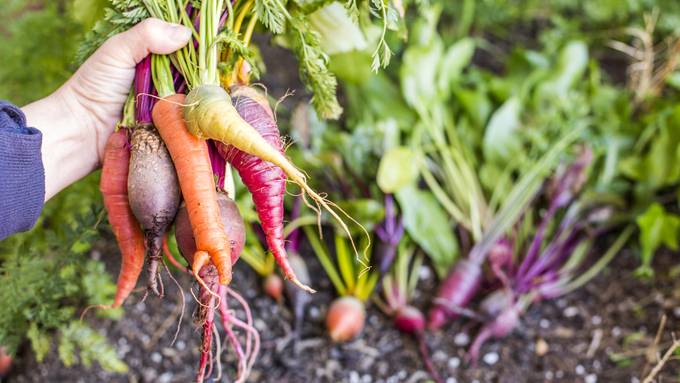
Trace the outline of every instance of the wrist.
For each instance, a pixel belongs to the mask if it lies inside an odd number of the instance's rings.
[[[22,108],[27,118],[27,124],[40,130],[43,136],[42,149],[42,158],[45,171],[45,197],[46,201],[72,183],[80,179],[96,169],[99,165],[97,138],[96,129],[84,107],[78,103],[78,99],[73,90],[68,83],[49,96],[28,105]]]

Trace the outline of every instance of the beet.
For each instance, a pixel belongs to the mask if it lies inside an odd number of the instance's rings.
[[[147,260],[149,264],[148,275],[148,288],[161,297],[162,291],[158,286],[159,263],[161,259],[162,238],[174,219],[180,202],[180,191],[177,177],[173,163],[166,147],[155,128],[149,125],[137,127],[133,132],[131,140],[131,153],[128,178],[128,196],[131,209],[144,231],[147,251]]]
[[[395,327],[404,333],[413,334],[418,334],[424,331],[425,327],[425,317],[421,311],[413,306],[408,305],[401,308],[396,314],[394,319]]]
[[[232,265],[237,261],[243,249],[245,241],[245,229],[243,220],[235,202],[222,192],[217,192],[218,205],[220,206],[222,221],[231,246],[231,251]],[[185,204],[183,202],[176,216],[175,223],[175,234],[179,250],[183,256],[189,263],[190,266],[193,262],[193,256],[196,250],[193,234]]]

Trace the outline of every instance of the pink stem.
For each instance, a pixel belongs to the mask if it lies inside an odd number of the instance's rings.
[[[209,300],[208,307],[203,309],[207,310],[206,317],[203,324],[202,346],[198,369],[196,377],[196,382],[199,383],[205,379],[205,372],[208,362],[212,363],[211,351],[213,326],[214,320],[214,310],[213,306],[214,298],[211,296]]]
[[[419,345],[419,349],[423,362],[431,377],[436,383],[442,383],[444,382],[435,367],[430,357],[429,352],[427,345],[425,341],[423,332],[422,331],[414,335],[416,338]]]

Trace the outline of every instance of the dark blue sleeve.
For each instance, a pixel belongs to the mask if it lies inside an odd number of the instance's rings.
[[[41,153],[42,135],[40,131],[34,128],[26,127],[26,119],[22,111],[10,103],[0,100],[0,240],[17,232],[31,230],[40,215],[44,203],[45,189],[45,179]]]

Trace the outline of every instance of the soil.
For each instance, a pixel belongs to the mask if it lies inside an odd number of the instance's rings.
[[[656,278],[649,283],[632,276],[638,263],[634,251],[624,251],[611,266],[585,287],[562,298],[534,304],[522,318],[521,326],[506,338],[487,342],[475,367],[466,362],[466,350],[479,327],[475,322],[459,320],[444,330],[425,335],[434,364],[447,383],[462,382],[640,382],[671,343],[671,332],[680,328],[680,269],[676,266],[679,254],[663,253],[655,258]],[[233,287],[249,301],[263,341],[260,355],[249,382],[315,382],[386,383],[427,381],[428,376],[419,357],[416,341],[395,330],[389,318],[381,314],[374,305],[369,306],[366,327],[359,339],[345,344],[333,344],[325,334],[324,317],[334,292],[317,262],[308,251],[306,257],[314,277],[312,286],[318,290],[307,309],[299,340],[294,342],[291,329],[292,315],[285,303],[278,304],[263,294],[258,276],[241,261],[235,268]],[[125,317],[117,322],[89,315],[88,323],[107,337],[130,368],[128,375],[107,373],[96,365],[89,369],[82,366],[64,367],[53,350],[43,363],[38,364],[26,347],[17,359],[12,373],[6,381],[13,383],[44,382],[145,382],[164,383],[192,381],[197,366],[200,331],[192,324],[191,315],[197,306],[188,288],[195,287],[188,276],[175,274],[184,291],[187,304],[177,340],[172,343],[180,309],[181,294],[164,273],[167,296],[162,300],[151,296],[142,302],[140,291],[127,300]],[[275,68],[264,79],[274,97],[281,97],[287,88],[301,90],[300,84],[289,83],[296,75]],[[433,270],[426,266],[422,271],[416,300],[423,310],[433,296],[436,279]],[[100,253],[112,275],[118,275],[118,252],[110,236],[102,239],[93,254]],[[680,361],[672,360],[664,366],[657,382],[677,381],[680,376]],[[295,61],[278,50],[267,49],[263,55],[277,57],[279,67],[295,68]],[[224,352],[222,360],[226,376],[233,377],[234,355]],[[667,318],[659,340],[654,341],[663,316]],[[304,96],[300,93],[285,101],[289,106]]]
[[[465,362],[466,349],[478,326],[470,321],[458,321],[442,331],[426,335],[435,365],[447,382],[639,382],[671,343],[671,332],[680,325],[680,279],[676,276],[680,269],[673,267],[680,254],[664,253],[656,257],[658,274],[652,283],[645,283],[632,275],[637,263],[633,252],[626,251],[614,261],[613,265],[585,287],[563,298],[536,304],[523,316],[521,327],[504,339],[490,341],[484,346],[477,367]],[[293,341],[291,329],[292,315],[286,304],[278,304],[262,293],[259,277],[241,261],[236,268],[233,286],[250,302],[263,342],[262,350],[249,382],[419,382],[428,380],[413,339],[396,331],[389,320],[373,306],[369,307],[366,327],[360,338],[345,344],[333,344],[325,334],[323,321],[328,304],[333,297],[331,285],[320,277],[315,279],[313,286],[319,290],[307,310],[299,341]],[[162,300],[151,296],[141,303],[141,292],[133,296],[126,303],[125,317],[119,321],[90,317],[88,323],[108,337],[130,368],[128,375],[110,374],[95,366],[90,369],[80,366],[64,368],[54,351],[39,365],[28,351],[18,358],[13,373],[6,382],[21,383],[46,381],[55,382],[191,382],[197,365],[200,334],[191,322],[191,314],[196,306],[188,287],[193,287],[190,277],[176,274],[188,303],[176,343],[172,343],[180,307],[180,293],[165,273],[167,296]],[[422,272],[416,301],[426,303],[432,295],[435,282],[434,272],[427,266]],[[115,276],[117,251],[111,241],[102,241],[97,247]],[[680,362],[672,359],[662,370],[659,382],[677,381],[680,374]],[[232,354],[224,353],[222,360],[228,376],[234,376]],[[306,257],[313,275],[323,275],[315,258]],[[661,319],[665,315],[667,320],[659,342],[654,341]]]

